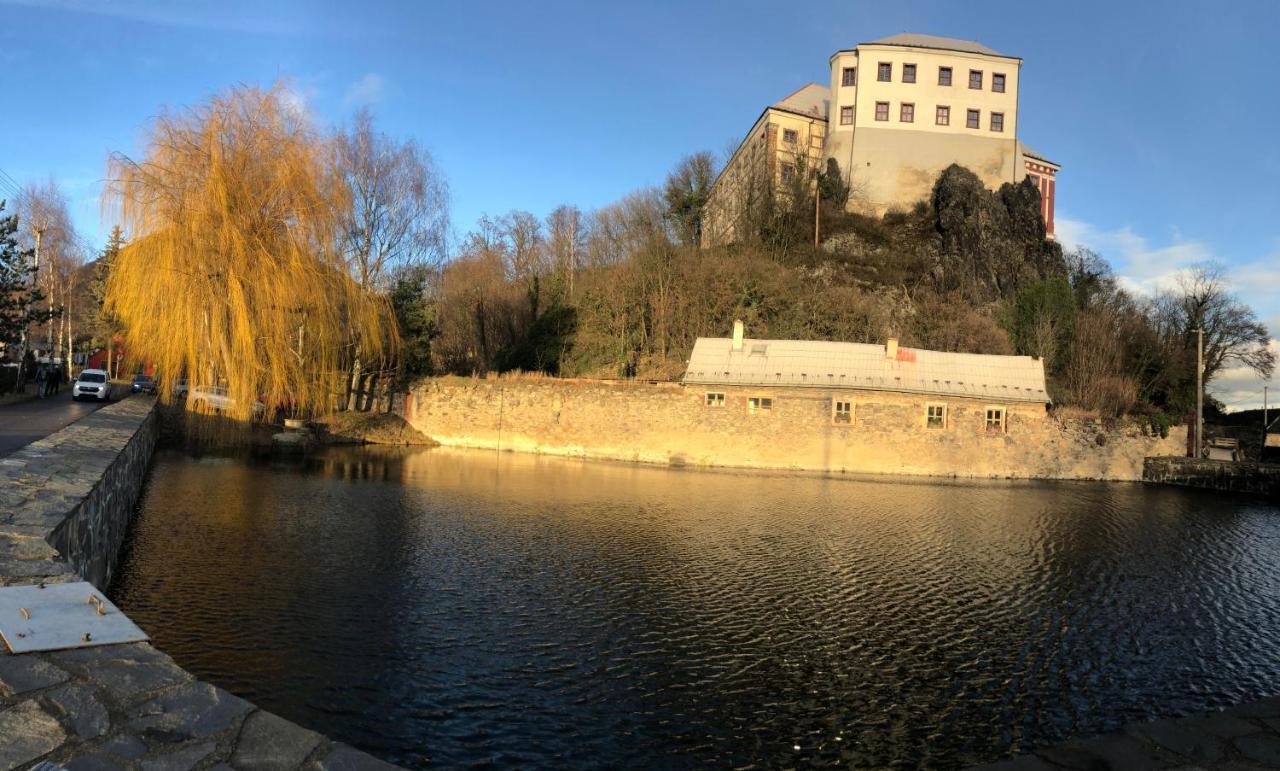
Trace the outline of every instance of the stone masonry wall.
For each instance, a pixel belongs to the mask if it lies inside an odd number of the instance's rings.
[[[1153,457],[1147,459],[1144,465],[1144,480],[1187,487],[1256,494],[1271,497],[1280,502],[1280,465],[1178,457]]]
[[[44,771],[150,771],[225,768],[262,771],[395,768],[368,755],[309,731],[195,677],[147,642],[13,655],[0,644],[0,770],[38,767]],[[0,460],[0,586],[78,581],[83,577],[106,588],[154,447],[156,430],[152,398],[134,397],[103,409]]]
[[[1148,437],[1138,425],[1107,431],[1094,420],[1055,418],[1042,404],[862,391],[784,388],[710,387],[525,377],[491,378],[442,378],[426,380],[414,387],[397,409],[412,426],[441,444],[675,465],[716,466],[832,472],[985,477],[1140,480],[1145,456],[1177,454],[1186,444],[1182,429],[1173,429],[1167,438]],[[987,431],[984,412],[989,405],[1007,410],[1006,431]],[[925,427],[926,404],[946,405],[947,425],[940,429]],[[854,402],[851,423],[834,423],[831,406],[836,399]],[[746,400],[756,396],[773,398],[772,411],[749,412]],[[707,392],[725,393],[724,406],[706,406]]]

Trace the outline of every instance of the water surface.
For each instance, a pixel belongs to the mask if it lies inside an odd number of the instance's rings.
[[[936,482],[705,472],[479,452],[334,449],[297,466],[163,452],[157,456],[112,596],[163,648],[191,671],[284,716],[403,765],[416,766],[620,767],[841,765],[949,768],[1004,757],[1068,736],[1109,731],[1135,720],[1199,712],[1280,691],[1280,510],[1245,499],[1133,484]]]

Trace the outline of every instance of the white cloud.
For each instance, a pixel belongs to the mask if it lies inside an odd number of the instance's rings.
[[[348,89],[344,98],[344,102],[348,107],[357,106],[367,106],[376,103],[383,97],[386,87],[386,82],[382,77],[374,73],[368,73],[358,80]]]

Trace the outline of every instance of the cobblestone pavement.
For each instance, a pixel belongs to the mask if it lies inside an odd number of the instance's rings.
[[[1117,734],[1087,739],[1072,740],[1016,759],[977,767],[982,771],[1088,771],[1166,769],[1239,771],[1280,768],[1280,696],[1241,705],[1206,716],[1133,724]]]
[[[391,769],[395,767],[280,718],[187,673],[168,656],[145,642],[55,652],[12,655],[0,645],[0,771],[23,768],[77,771],[177,771],[212,768],[275,771],[302,769],[349,771]],[[133,399],[102,410],[0,461],[0,585],[82,580],[46,539],[100,480],[150,410],[150,400]]]

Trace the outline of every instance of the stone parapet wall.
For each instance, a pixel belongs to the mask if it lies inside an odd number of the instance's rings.
[[[225,768],[274,770],[299,769],[391,769],[390,765],[296,725],[193,676],[149,643],[130,643],[14,656],[0,645],[0,771],[39,766],[50,771]],[[157,433],[154,399],[137,396],[101,410],[0,460],[0,585],[71,582],[87,579],[106,589],[149,464]]]
[[[1280,501],[1280,464],[1266,464],[1254,462],[1239,462],[1166,456],[1146,458],[1143,475],[1145,481],[1222,491],[1257,494],[1270,497]]]
[[[1105,429],[1097,420],[1058,418],[1036,403],[817,388],[713,387],[522,377],[481,379],[449,377],[425,380],[416,385],[396,409],[412,426],[441,444],[683,466],[712,466],[833,472],[974,477],[1140,480],[1145,456],[1177,453],[1186,444],[1183,429],[1175,427],[1166,438],[1148,436],[1138,424]],[[947,409],[947,425],[940,429],[926,427],[925,412],[927,404],[942,404]],[[1006,430],[988,431],[984,423],[988,406],[1006,410]],[[836,399],[854,402],[850,423],[834,422],[831,405]],[[766,413],[747,409],[749,397],[771,397],[774,406]],[[707,392],[724,393],[724,406],[706,406]]]

